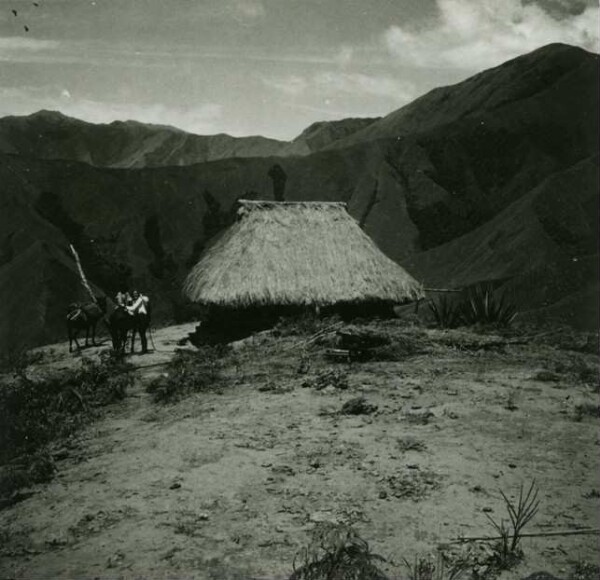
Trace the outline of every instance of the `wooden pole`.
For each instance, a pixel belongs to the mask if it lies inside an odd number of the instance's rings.
[[[559,536],[582,535],[596,535],[600,534],[600,529],[581,529],[579,530],[573,530],[555,531],[532,533],[525,533],[519,534],[519,537],[546,537]],[[491,536],[487,537],[467,537],[455,539],[445,544],[453,544],[469,542],[489,541],[496,540],[501,540],[502,538],[498,536]]]
[[[450,289],[430,288],[424,288],[424,291],[428,292],[445,293],[460,293],[463,291],[460,289]]]
[[[87,292],[94,303],[97,303],[97,299],[92,290],[88,282],[82,267],[81,262],[79,256],[77,252],[71,243],[69,246],[74,256],[80,277],[82,284],[84,288]]]

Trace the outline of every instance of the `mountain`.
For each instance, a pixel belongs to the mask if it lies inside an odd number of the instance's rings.
[[[378,116],[374,118],[349,118],[338,121],[332,121],[316,122],[312,124],[293,140],[292,144],[299,144],[304,143],[311,152],[318,151],[343,140],[351,135],[368,127],[380,119]]]
[[[435,91],[398,111],[348,133],[334,125],[309,128],[302,139],[305,144],[325,129],[336,139],[314,152],[299,156],[232,157],[184,166],[124,168],[99,167],[77,160],[59,160],[20,154],[0,154],[0,349],[17,344],[37,344],[64,336],[63,312],[71,301],[84,298],[67,244],[77,246],[91,282],[111,295],[123,284],[145,290],[152,296],[156,319],[165,322],[182,319],[190,313],[180,294],[181,282],[210,238],[228,224],[236,198],[274,198],[276,188],[289,200],[331,200],[347,202],[349,210],[381,249],[429,287],[459,287],[490,280],[514,296],[522,313],[539,320],[555,320],[593,329],[597,325],[598,241],[598,56],[565,45],[551,45],[455,85]]]
[[[11,116],[0,119],[0,152],[40,159],[78,161],[99,167],[132,168],[187,165],[228,158],[304,155],[320,149],[369,125],[376,119],[349,119],[338,121],[316,123],[292,141],[280,141],[259,136],[243,137],[234,137],[224,134],[205,136],[191,134],[169,126],[149,125],[133,121],[116,121],[109,124],[94,124],[68,117],[58,112],[43,110],[28,116]]]
[[[437,132],[443,127],[471,125],[523,124],[532,128],[538,126],[546,133],[565,124],[590,125],[596,116],[590,113],[597,108],[597,91],[590,90],[590,81],[597,77],[598,57],[582,49],[562,44],[551,44],[478,74],[456,85],[437,88],[399,109],[349,136],[328,145],[328,147],[342,148],[355,143],[385,138],[402,138],[410,135]],[[583,129],[581,136],[596,141],[596,133]],[[589,141],[573,144],[585,148],[593,144]],[[574,114],[578,107],[582,109],[580,113]]]

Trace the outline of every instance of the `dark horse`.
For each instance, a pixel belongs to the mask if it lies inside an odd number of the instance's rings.
[[[135,337],[136,333],[140,334],[142,345],[142,354],[147,351],[146,335],[145,334],[149,324],[149,316],[141,314],[132,315],[124,308],[119,307],[114,310],[108,318],[107,325],[109,329],[114,350],[120,352],[124,352],[126,347],[128,331],[132,331],[131,340],[131,352],[134,353]]]
[[[66,319],[69,342],[69,352],[72,352],[72,345],[74,341],[77,349],[81,348],[77,340],[77,335],[80,330],[86,330],[85,346],[87,347],[89,338],[91,334],[92,345],[96,345],[95,338],[96,326],[98,322],[106,313],[106,297],[102,296],[93,302],[72,305],[69,310]]]

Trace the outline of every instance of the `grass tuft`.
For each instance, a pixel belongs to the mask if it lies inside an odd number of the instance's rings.
[[[351,527],[345,524],[337,524],[324,522],[317,525],[313,532],[309,545],[301,550],[294,560],[294,571],[288,580],[387,580],[387,576],[377,565],[386,561],[383,557],[372,552],[367,542]],[[296,566],[299,559],[300,565]]]

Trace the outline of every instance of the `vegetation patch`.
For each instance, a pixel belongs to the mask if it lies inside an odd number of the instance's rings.
[[[0,377],[0,463],[3,467],[0,473],[0,491],[6,494],[27,484],[50,480],[55,468],[46,450],[46,446],[53,441],[70,435],[99,416],[101,407],[124,398],[127,390],[133,382],[133,367],[121,357],[111,352],[101,353],[100,360],[83,359],[79,368],[33,379],[28,374],[28,358],[24,357],[16,361],[11,373]]]
[[[426,445],[424,442],[417,439],[409,436],[410,437],[401,438],[397,440],[398,445],[398,449],[402,452],[414,451],[421,452],[426,451]]]
[[[345,402],[342,407],[340,413],[343,415],[366,415],[371,414],[377,410],[377,405],[370,404],[365,397],[361,396],[360,397],[356,397]]]
[[[294,560],[294,571],[288,580],[331,580],[335,579],[354,580],[388,580],[386,576],[379,566],[386,561],[383,557],[373,552],[367,542],[350,526],[340,523],[320,522],[312,531],[310,543],[299,552]]]
[[[147,391],[151,394],[154,403],[174,403],[191,394],[202,392],[221,392],[223,388],[228,382],[223,375],[223,359],[229,350],[226,346],[203,346],[197,351],[178,351],[169,363],[166,372],[152,381],[147,387]]]
[[[440,476],[431,470],[408,469],[387,477],[386,482],[390,490],[390,494],[399,499],[411,499],[414,501],[418,501],[426,497],[433,491],[439,487],[440,481]]]
[[[517,316],[517,305],[509,299],[504,294],[498,295],[491,284],[481,283],[468,290],[461,300],[451,300],[444,296],[438,299],[429,302],[429,307],[433,315],[436,326],[440,328],[456,328],[460,326],[490,325],[502,328],[510,326]]]
[[[343,371],[335,369],[330,370],[325,370],[320,372],[313,377],[308,378],[302,382],[302,386],[305,388],[311,388],[315,390],[320,391],[330,387],[337,389],[346,390],[349,386],[347,373]]]
[[[600,418],[600,405],[595,403],[588,402],[579,404],[575,408],[575,421],[582,421],[585,417]]]

